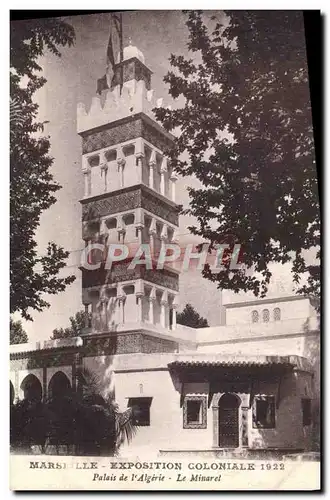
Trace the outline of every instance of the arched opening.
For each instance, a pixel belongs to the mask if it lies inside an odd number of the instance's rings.
[[[264,309],[262,312],[263,323],[264,322],[269,322],[270,316],[269,311],[268,309]]]
[[[235,448],[239,447],[239,408],[241,401],[239,397],[234,394],[227,393],[222,396],[219,401],[219,447],[224,448]]]
[[[11,381],[10,382],[10,405],[13,405],[15,397],[15,394],[14,387]]]
[[[24,399],[33,402],[37,402],[41,401],[42,397],[42,388],[41,384],[39,380],[35,375],[31,374],[29,374],[22,382],[20,387],[23,392],[24,396]]]
[[[281,319],[281,312],[280,308],[275,308],[273,311],[273,315],[274,321],[280,321]]]
[[[48,390],[48,394],[50,399],[60,399],[70,394],[71,390],[71,385],[69,379],[63,372],[59,371],[54,374],[49,383]]]

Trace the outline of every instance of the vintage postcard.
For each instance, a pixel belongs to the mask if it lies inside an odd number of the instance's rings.
[[[140,11],[48,16],[46,11],[24,19],[12,11],[10,40],[11,296],[10,343],[10,488],[16,490],[320,490],[320,214],[308,63],[308,15],[300,11]]]

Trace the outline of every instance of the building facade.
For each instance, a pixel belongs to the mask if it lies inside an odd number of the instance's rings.
[[[94,97],[88,113],[82,105],[78,105],[77,125],[82,141],[82,171],[85,181],[85,192],[82,201],[82,235],[86,248],[86,265],[82,265],[82,298],[87,318],[92,317],[81,337],[30,344],[11,346],[11,399],[46,398],[65,389],[78,390],[80,369],[85,368],[100,375],[105,393],[111,393],[122,410],[131,407],[137,432],[129,448],[122,447],[122,454],[139,456],[146,455],[190,454],[221,455],[275,454],[282,456],[287,453],[314,449],[319,388],[319,337],[318,320],[308,299],[286,294],[260,300],[244,297],[241,301],[223,300],[224,325],[195,330],[176,323],[180,273],[173,268],[156,269],[155,260],[164,243],[176,242],[179,210],[175,197],[176,177],[167,158],[173,139],[154,119],[152,108],[163,103],[154,97],[151,87],[151,72],[145,64],[143,55],[135,46],[124,48],[124,61],[117,64],[112,86],[102,98]],[[151,265],[129,266],[140,247],[150,250]],[[110,246],[125,245],[128,254],[119,262],[112,253],[112,265],[107,267]]]

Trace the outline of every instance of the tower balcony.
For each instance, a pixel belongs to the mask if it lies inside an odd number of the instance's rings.
[[[83,302],[85,306],[86,318],[86,324],[85,333],[101,333],[120,330],[134,326],[144,327],[148,326],[170,330],[176,330],[176,325],[177,293],[163,286],[152,283],[141,279],[136,280],[129,280],[115,284],[104,285],[101,287],[91,287],[87,289],[83,289]],[[91,313],[91,324],[87,323]]]
[[[118,213],[94,219],[84,221],[82,227],[82,237],[87,246],[95,242],[104,244],[105,248],[105,252],[102,259],[106,261],[106,249],[113,245],[119,244],[126,245],[128,252],[127,258],[134,257],[141,244],[146,244],[150,245],[150,254],[153,259],[157,260],[163,244],[170,244],[178,242],[178,230],[177,226],[155,215],[149,211],[141,208]],[[88,255],[89,263],[95,263],[93,259],[93,249]],[[96,259],[100,260],[98,253],[96,251]]]
[[[166,156],[161,150],[143,138],[139,137],[132,141],[128,141],[118,144],[114,147],[107,147],[83,155],[82,160],[82,169],[85,180],[84,198],[86,199],[100,195],[105,193],[109,193],[139,184],[143,184],[158,193],[174,202],[175,202],[175,185],[177,177],[170,164]]]

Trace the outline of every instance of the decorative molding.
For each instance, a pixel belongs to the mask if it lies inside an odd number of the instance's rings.
[[[154,197],[144,192],[142,198],[141,203],[141,207],[157,216],[158,216],[173,224],[177,226],[178,224],[178,211],[173,209],[173,207],[164,203],[161,203],[159,197]]]
[[[143,335],[142,342],[142,353],[170,353],[174,352],[178,349],[178,345],[176,342],[164,339],[162,339],[146,335]]]
[[[183,429],[207,429],[207,396],[201,395],[188,395],[190,396],[185,396],[183,406]],[[188,424],[187,405],[188,401],[201,401],[201,417],[200,422],[196,423],[197,422],[189,423]]]
[[[97,356],[121,354],[140,353],[168,353],[175,352],[178,346],[176,342],[164,339],[156,338],[139,332],[125,333],[119,333],[113,332],[110,336],[106,335],[99,336],[96,334],[90,336],[84,339],[84,352],[85,356]]]
[[[83,222],[122,212],[139,208],[143,208],[157,216],[174,225],[178,226],[178,221],[179,211],[178,207],[169,200],[162,196],[158,195],[143,185],[122,189],[111,193],[105,193],[89,200],[82,200],[82,218]]]
[[[137,58],[133,57],[134,58],[127,59],[122,62],[115,65],[115,70],[111,85],[112,88],[120,84],[121,76],[121,68],[123,68],[122,72],[123,76],[123,83],[133,80],[139,81],[143,80],[148,91],[151,87],[151,70]]]
[[[73,364],[75,355],[78,349],[81,350],[81,347],[77,347],[76,351],[70,350],[72,351],[54,349],[26,352],[11,354],[10,359],[10,366],[13,371],[27,370],[31,369],[49,367],[55,367],[71,365]]]
[[[143,268],[143,279],[152,283],[157,284],[164,287],[169,288],[175,291],[179,291],[179,278],[178,274],[177,274],[165,269],[161,270],[150,270]]]
[[[107,270],[103,266],[96,270],[91,271],[81,268],[82,274],[82,288],[86,289],[97,286],[116,284],[125,281],[130,281],[140,279],[148,281],[156,285],[167,288],[177,292],[179,289],[179,279],[178,275],[165,269],[161,270],[148,270],[142,265],[137,265],[133,270],[128,269],[129,261],[124,262],[126,263],[118,263],[112,266],[112,268]]]
[[[279,297],[258,299],[254,299],[235,303],[223,304],[223,307],[227,309],[239,308],[243,306],[245,307],[250,306],[258,306],[262,307],[263,305],[272,304],[276,307],[276,303],[288,302],[289,301],[304,300],[309,297],[294,295],[287,295],[289,296]]]
[[[127,190],[126,192],[122,190],[104,195],[99,199],[97,198],[86,202],[82,201],[82,220],[86,221],[121,212],[137,208],[141,206],[141,194],[140,190],[135,188],[134,190]]]
[[[148,117],[143,113],[138,113],[133,116],[128,117],[91,130],[82,134],[82,153],[87,154],[105,148],[111,147],[115,145],[142,137],[150,143],[162,151],[169,149],[172,145],[172,138],[161,126]]]
[[[241,437],[242,447],[247,447],[249,446],[248,417],[248,412],[249,408],[247,407],[242,407],[241,405]]]

